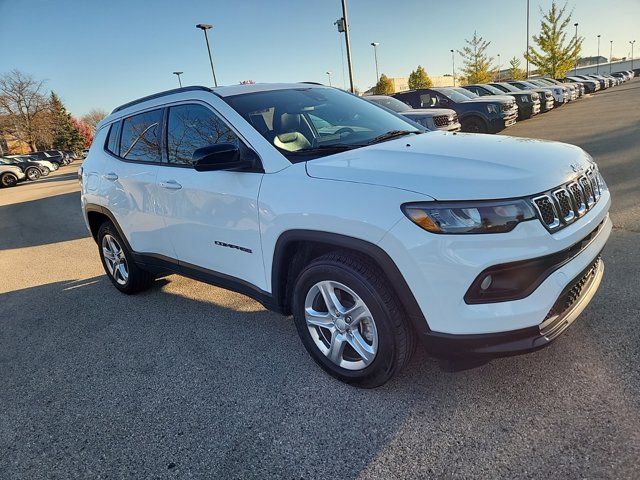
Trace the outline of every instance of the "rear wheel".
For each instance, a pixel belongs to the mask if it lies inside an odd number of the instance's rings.
[[[18,181],[18,179],[16,175],[10,172],[7,172],[0,175],[0,186],[5,187],[12,187],[16,185]]]
[[[378,267],[367,259],[337,252],[325,255],[315,260],[300,273],[294,287],[293,304],[294,320],[303,344],[310,355],[325,371],[342,381],[361,387],[372,388],[383,384],[403,368],[409,360],[414,348],[415,335],[402,312],[399,302]]]
[[[128,294],[133,294],[144,290],[148,288],[153,280],[153,276],[148,272],[140,268],[135,262],[130,251],[112,223],[108,221],[101,225],[98,231],[98,243],[100,256],[106,273],[109,278],[115,287],[122,292]]]
[[[487,133],[488,130],[486,122],[480,118],[474,117],[464,120],[463,127],[465,132],[474,133]]]
[[[37,180],[41,177],[42,173],[41,170],[35,167],[29,167],[25,172],[25,174],[28,179],[28,180],[33,181]]]

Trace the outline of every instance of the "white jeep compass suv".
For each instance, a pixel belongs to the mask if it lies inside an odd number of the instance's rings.
[[[408,362],[418,337],[436,355],[502,355],[530,351],[547,345],[571,324],[591,300],[602,278],[603,264],[599,255],[611,231],[609,192],[592,158],[580,148],[560,143],[476,134],[425,132],[401,116],[337,89],[307,83],[216,87],[186,87],[146,97],[118,107],[102,121],[81,171],[83,212],[109,278],[118,290],[130,295],[147,287],[155,276],[177,273],[248,295],[274,311],[293,315],[303,345],[322,368],[345,382],[370,388],[386,382]]]

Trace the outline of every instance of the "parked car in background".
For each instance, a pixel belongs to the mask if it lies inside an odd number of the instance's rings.
[[[22,161],[28,161],[36,163],[41,166],[42,174],[43,176],[47,176],[50,172],[55,171],[59,168],[59,165],[53,162],[46,160],[40,160],[32,156],[28,155],[8,155],[7,158],[13,158],[18,159]]]
[[[599,77],[592,76],[588,75],[577,75],[576,78],[584,80],[590,80],[598,82],[600,86],[600,89],[605,89],[609,87],[609,81],[606,79]]]
[[[417,343],[443,355],[503,355],[528,352],[544,347],[569,328],[597,292],[605,269],[600,254],[611,234],[610,194],[594,160],[582,149],[572,145],[532,139],[426,132],[407,119],[339,89],[309,84],[251,84],[215,88],[187,87],[153,95],[118,107],[99,124],[93,146],[81,169],[81,210],[110,284],[124,294],[135,294],[151,287],[155,276],[177,273],[248,295],[274,311],[292,316],[302,344],[320,368],[342,381],[369,389],[385,383],[408,364]],[[420,89],[423,103],[434,97],[465,105],[464,95],[445,89]],[[487,112],[508,102],[470,100]],[[255,324],[255,335],[264,335],[264,325]],[[149,295],[137,303],[154,301]]]
[[[68,165],[72,161],[69,156],[62,151],[56,150],[48,150],[44,152],[52,157],[56,157],[60,156],[62,159],[62,164],[64,165]]]
[[[553,87],[557,86],[566,89],[569,97],[569,101],[574,101],[578,99],[581,95],[581,90],[579,85],[568,84],[564,84],[554,79],[541,77],[535,79],[537,84],[543,86],[549,86]]]
[[[432,131],[436,130],[451,131],[456,132],[462,128],[455,111],[450,109],[415,109],[403,102],[390,96],[382,95],[363,96],[362,98],[381,106],[385,107],[410,119]]]
[[[65,165],[64,156],[60,153],[49,153],[46,151],[37,151],[29,154],[29,156],[34,158],[38,160],[46,160],[55,163],[59,166]],[[55,152],[54,150],[49,152]]]
[[[458,116],[463,131],[475,133],[497,133],[516,123],[517,117],[517,108],[513,99],[482,97],[472,99],[465,95],[456,91],[452,88],[433,88],[431,89],[420,89],[407,91],[394,94],[394,97],[415,108],[448,108],[454,110]]]
[[[616,72],[612,73],[612,77],[613,76],[620,79],[624,82],[630,81],[629,80],[633,77],[629,75],[628,72],[624,72],[620,71],[621,72]]]
[[[22,170],[18,167],[14,165],[6,165],[0,163],[0,187],[4,188],[8,187],[12,187],[16,185],[19,181],[26,179],[26,177]]]
[[[568,96],[567,92],[563,87],[557,86],[548,86],[543,84],[539,84],[538,82],[529,80],[525,81],[513,81],[507,82],[513,85],[525,89],[546,88],[550,89],[552,93],[554,100],[554,104],[556,108],[565,104],[568,100]]]
[[[540,98],[540,111],[544,113],[554,108],[555,104],[552,92],[550,88],[541,88],[537,87],[531,88],[520,88],[505,82],[495,82],[488,84],[506,93],[518,92],[533,93],[537,93]]]
[[[504,92],[492,85],[488,84],[473,84],[462,87],[480,96],[503,96],[507,95],[515,98],[518,110],[518,120],[528,119],[540,112],[540,97],[538,93],[534,92],[526,92],[522,91],[512,92]]]
[[[600,82],[594,79],[590,79],[586,80],[578,77],[570,76],[563,79],[562,78],[562,82],[565,83],[575,84],[577,83],[582,84],[585,90],[585,93],[594,93],[601,89]]]
[[[24,173],[26,178],[31,181],[34,181],[40,178],[43,174],[43,168],[37,163],[32,161],[15,158],[0,157],[0,164],[5,165],[12,165],[18,167]],[[49,173],[47,170],[47,175]]]

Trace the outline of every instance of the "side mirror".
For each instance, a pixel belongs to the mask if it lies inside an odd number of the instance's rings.
[[[230,143],[220,143],[196,149],[192,156],[192,163],[195,170],[200,172],[207,171],[216,171],[221,170],[234,171],[247,169],[254,167],[254,159],[255,155],[241,155],[240,149],[236,144]]]

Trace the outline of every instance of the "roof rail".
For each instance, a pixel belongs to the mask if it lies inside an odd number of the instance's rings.
[[[325,86],[324,84],[318,82],[310,81],[304,81],[300,82],[297,83],[306,84],[316,85]]]
[[[140,98],[136,100],[126,103],[117,107],[111,112],[112,114],[137,104],[165,96],[173,94],[191,91],[207,91],[212,92],[212,88],[201,86],[189,86],[168,90]]]

